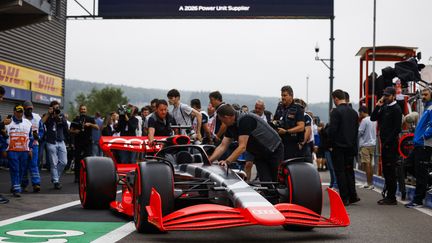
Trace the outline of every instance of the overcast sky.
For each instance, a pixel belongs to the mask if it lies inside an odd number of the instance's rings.
[[[219,90],[223,93],[250,94],[266,96],[280,97],[280,86],[288,84],[293,87],[295,96],[306,99],[306,78],[309,74],[309,103],[328,101],[329,83],[329,69],[315,59],[314,45],[320,44],[320,58],[330,58],[330,20],[145,20],[140,20],[67,20],[66,77],[88,81],[128,85],[137,87],[208,91]],[[355,55],[361,46],[372,46],[373,30],[373,0],[335,0],[335,75],[334,88],[346,89],[351,95],[353,100],[358,100],[359,60]],[[432,8],[432,0],[377,0],[377,45],[400,45],[418,47],[423,55],[423,63],[432,64],[429,59],[432,55],[432,32],[430,27]],[[68,1],[68,14],[84,14],[73,1]],[[391,63],[377,63],[378,71]],[[92,1],[78,0],[84,5],[91,6]],[[144,102],[154,97],[143,97]]]

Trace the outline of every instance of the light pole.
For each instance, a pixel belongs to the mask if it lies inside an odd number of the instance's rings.
[[[316,44],[315,49],[316,54],[315,59],[316,61],[320,61],[330,70],[329,85],[329,114],[332,107],[332,99],[331,94],[333,91],[333,78],[334,80],[333,73],[333,49],[333,39],[334,41],[333,34],[333,18],[331,22],[332,28],[332,32],[330,40],[331,40],[331,58],[320,58],[318,54],[320,49],[318,43]],[[329,65],[325,62],[329,61],[330,63],[330,65]]]
[[[308,97],[308,91],[309,83],[308,85],[309,81],[309,75],[307,75],[306,78],[306,104],[309,104]]]

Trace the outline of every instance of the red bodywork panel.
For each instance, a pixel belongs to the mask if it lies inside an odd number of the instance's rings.
[[[113,154],[112,150],[119,150],[137,152],[153,154],[157,152],[162,148],[162,144],[148,145],[148,137],[144,136],[145,137],[129,136],[123,136],[121,137],[101,137],[99,141],[100,146],[104,153],[114,160],[117,164],[116,158]],[[168,137],[155,137],[155,140],[163,140]],[[137,161],[132,161],[130,162],[134,163]]]
[[[327,189],[330,200],[330,218],[325,218],[306,208],[295,204],[283,203],[268,207],[233,208],[225,206],[213,204],[204,204],[187,207],[174,212],[165,216],[162,215],[162,206],[161,198],[158,192],[153,188],[151,194],[150,205],[146,207],[148,214],[148,221],[158,227],[161,231],[182,230],[204,230],[226,228],[253,225],[259,225],[274,226],[287,224],[292,225],[320,227],[345,227],[349,225],[350,221],[345,208],[337,192],[331,189]]]
[[[148,137],[101,137],[99,142],[101,147],[105,154],[112,158],[115,163],[117,174],[121,177],[125,177],[128,173],[137,169],[137,161],[132,161],[128,164],[119,164],[114,155],[112,150],[124,150],[128,151],[145,153],[154,154],[162,148],[162,144],[156,144],[153,146],[148,146]],[[126,215],[132,217],[134,216],[133,205],[133,192],[124,184],[122,187],[122,196],[121,201],[114,201],[110,203],[110,207],[118,212]],[[155,140],[162,140],[166,139],[166,137],[155,137]]]

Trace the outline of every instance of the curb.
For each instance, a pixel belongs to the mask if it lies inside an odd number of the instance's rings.
[[[375,187],[376,188],[380,188],[378,189],[382,190],[384,186],[384,178],[376,175],[373,175],[373,183]],[[407,202],[412,200],[414,196],[415,191],[415,187],[410,185],[406,185],[406,197],[408,201]],[[359,170],[355,170],[355,178],[357,181],[366,182],[366,177],[365,172]],[[424,202],[424,206],[432,209],[432,192],[427,192],[426,195]],[[401,194],[398,187],[396,194],[398,196],[402,195]]]

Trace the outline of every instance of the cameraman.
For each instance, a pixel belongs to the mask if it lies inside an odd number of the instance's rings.
[[[297,104],[293,103],[293,91],[290,85],[286,85],[281,88],[281,102],[279,103],[274,116],[274,122],[276,126],[277,131],[281,138],[284,145],[284,160],[298,157],[304,157],[303,147],[302,145],[305,127],[304,116],[304,110]]]
[[[42,121],[45,125],[46,129],[46,135],[45,139],[47,144],[48,154],[51,165],[50,166],[50,170],[52,179],[51,180],[54,185],[54,188],[59,190],[63,187],[60,182],[60,178],[67,163],[67,152],[65,142],[65,140],[68,136],[68,127],[67,122],[64,116],[61,112],[59,102],[55,101],[52,101],[48,109],[48,112],[43,116]]]
[[[135,107],[129,104],[130,105],[125,105],[119,106],[118,113],[119,113],[119,117],[117,130],[120,134],[120,136],[136,136],[136,129],[137,131],[139,121],[138,120],[135,116]],[[129,163],[134,162],[136,153],[135,152],[125,151],[119,151],[119,162],[122,163]]]
[[[78,184],[80,169],[80,164],[82,159],[92,155],[92,133],[93,129],[99,130],[99,126],[96,123],[94,118],[87,115],[87,109],[85,105],[80,105],[79,110],[79,115],[72,121],[71,126],[70,132],[75,135],[74,141],[75,145],[75,153],[74,158],[75,164],[74,168],[75,174],[75,178],[74,182]]]

